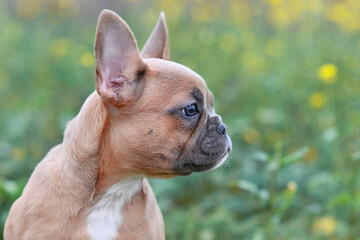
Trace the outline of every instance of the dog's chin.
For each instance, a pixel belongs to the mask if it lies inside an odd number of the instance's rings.
[[[217,164],[208,170],[213,170],[219,168],[226,160],[228,156],[228,153],[226,153],[225,156],[220,159],[220,160],[216,163]]]
[[[187,163],[183,165],[181,169],[177,169],[176,171],[179,175],[186,176],[190,175],[191,173],[198,172],[202,172],[216,169],[222,165],[225,162],[228,155],[228,153],[227,152],[224,156],[214,161],[208,163],[204,163],[200,164],[194,162],[192,163]]]

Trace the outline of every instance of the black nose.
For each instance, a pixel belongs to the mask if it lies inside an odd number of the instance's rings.
[[[222,123],[220,123],[217,128],[216,131],[221,135],[227,134],[226,133],[226,125]]]

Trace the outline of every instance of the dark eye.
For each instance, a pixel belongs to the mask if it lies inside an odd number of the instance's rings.
[[[196,103],[192,103],[194,104],[189,105],[182,109],[182,112],[185,116],[190,117],[194,116],[198,114],[199,114],[199,112],[197,108]]]

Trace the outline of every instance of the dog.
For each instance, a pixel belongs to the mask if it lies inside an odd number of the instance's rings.
[[[214,169],[222,165],[231,150],[231,141],[226,132],[226,127],[220,116],[215,113],[213,106],[213,97],[203,79],[189,68],[169,60],[168,35],[164,14],[160,14],[159,20],[141,52],[139,52],[133,33],[125,22],[115,13],[109,10],[103,10],[99,17],[95,41],[95,80],[96,90],[86,100],[77,116],[68,123],[64,135],[63,142],[51,149],[42,161],[37,165],[21,195],[12,206],[6,222],[4,234],[5,240],[81,239],[108,240],[165,239],[164,225],[162,215],[146,177],[169,178]]]

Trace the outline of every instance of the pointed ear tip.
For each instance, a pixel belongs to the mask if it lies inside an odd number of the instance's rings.
[[[116,15],[116,13],[108,9],[103,9],[100,14],[100,16],[112,15]]]
[[[167,22],[165,20],[165,14],[162,10],[160,13],[159,19],[163,21],[163,22]]]
[[[161,10],[159,18],[156,25],[159,26],[160,26],[161,30],[162,28],[164,32],[165,31],[167,35],[167,26],[164,12],[162,11]]]
[[[112,21],[117,20],[122,18],[119,15],[113,11],[107,9],[103,9],[105,10],[102,10],[99,16],[99,22],[106,21],[104,22],[108,21]]]

